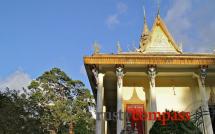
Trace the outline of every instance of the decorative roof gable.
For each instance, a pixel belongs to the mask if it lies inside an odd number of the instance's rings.
[[[145,47],[140,48],[141,52],[144,53],[168,53],[181,54],[182,52],[181,50],[175,42],[173,38],[169,32],[164,22],[161,18],[159,14],[156,18],[151,31],[150,33],[150,37],[147,37],[147,38],[149,41],[147,43],[143,44],[141,40],[140,45]]]

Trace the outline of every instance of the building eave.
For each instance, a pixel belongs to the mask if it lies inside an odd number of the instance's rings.
[[[215,65],[215,54],[99,54],[97,55],[89,56],[85,56],[84,59],[84,64],[163,64],[182,65]]]

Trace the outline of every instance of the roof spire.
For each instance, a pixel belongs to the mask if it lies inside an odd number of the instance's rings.
[[[158,9],[157,14],[158,17],[160,14],[160,0],[158,0],[157,5]]]
[[[117,52],[120,53],[122,52],[122,49],[120,45],[120,41],[117,41]]]
[[[145,7],[143,5],[144,17],[144,29],[142,35],[143,37],[144,34],[148,34],[149,32],[148,26],[146,20],[146,14]]]
[[[150,32],[148,28],[148,26],[146,20],[146,14],[144,6],[143,5],[144,17],[144,27],[140,40],[140,45],[138,51],[143,52],[145,49],[147,43],[149,42],[150,38]]]

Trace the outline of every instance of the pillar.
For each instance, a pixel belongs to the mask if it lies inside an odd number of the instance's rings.
[[[92,71],[96,81],[97,87],[97,93],[96,108],[96,134],[102,134],[104,133],[103,126],[104,119],[103,116],[103,110],[104,94],[104,87],[103,82],[104,74],[102,73],[98,73],[98,71],[95,67]]]
[[[207,66],[201,66],[200,69],[200,73],[198,78],[197,76],[199,87],[200,93],[202,102],[204,106],[203,105],[203,110],[206,111],[210,112],[209,111],[207,98],[205,85],[205,81],[207,74]],[[213,130],[211,121],[210,114],[205,115],[203,117],[204,127],[205,127],[204,129],[206,130],[206,134],[213,134]]]
[[[123,128],[123,121],[121,117],[119,117],[123,115],[121,115],[122,111],[122,94],[123,80],[124,72],[123,74],[123,69],[122,67],[118,67],[119,68],[116,68],[117,84],[117,111],[118,115],[117,122],[117,134],[120,134]]]
[[[107,120],[104,120],[104,134],[107,134]],[[106,113],[107,112],[106,107],[107,106],[103,106],[103,112]]]
[[[156,73],[156,66],[154,65],[150,65],[148,68],[148,74],[150,87],[149,94],[150,97],[149,98],[150,112],[157,112],[157,108],[156,97],[156,88],[155,90],[156,86],[155,79],[157,71]],[[154,122],[152,121],[147,121],[147,132],[148,134]]]

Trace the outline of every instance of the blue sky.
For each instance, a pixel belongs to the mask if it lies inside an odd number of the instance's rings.
[[[108,53],[116,52],[116,42],[119,40],[124,51],[128,51],[129,49],[133,49],[133,43],[137,48],[139,39],[143,26],[143,5],[145,5],[147,17],[147,21],[150,27],[151,27],[157,11],[157,0],[80,0],[9,0],[5,1],[1,0],[0,3],[0,87],[7,86],[14,88],[25,85],[32,79],[34,79],[40,75],[45,71],[55,67],[59,67],[74,79],[78,79],[83,81],[89,87],[87,77],[84,73],[83,62],[83,56],[93,54],[93,43],[96,39],[101,45],[101,52]],[[161,15],[170,31],[175,38],[177,42],[182,43],[185,52],[212,52],[215,47],[215,17],[213,14],[215,5],[215,1],[211,0],[197,0],[161,0]],[[24,83],[19,81],[23,79]]]

